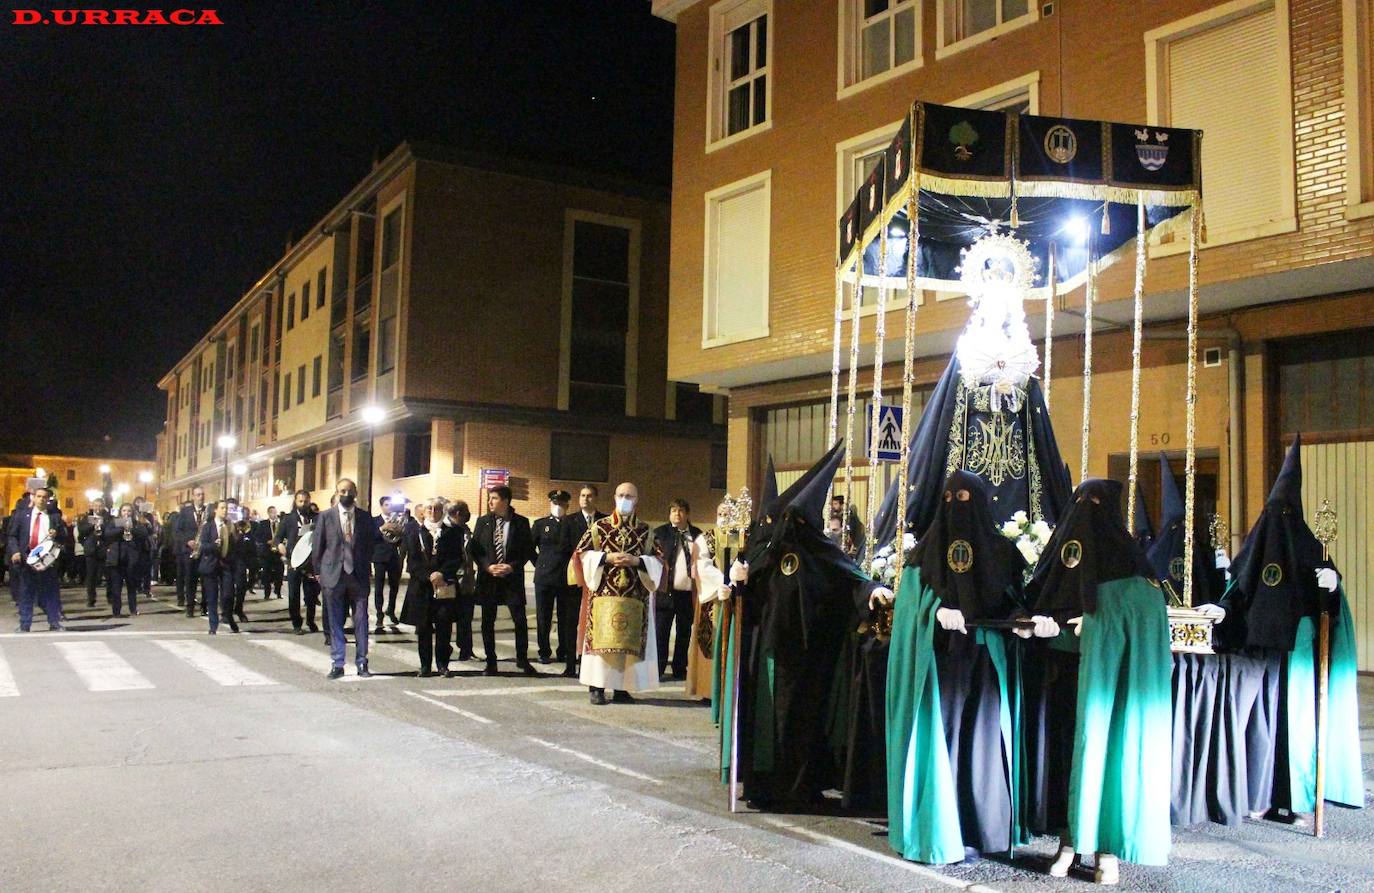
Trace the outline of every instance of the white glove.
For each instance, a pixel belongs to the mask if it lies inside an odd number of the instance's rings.
[[[1081,615],[1067,621],[1067,625],[1073,628],[1075,636],[1081,636],[1081,625],[1083,621],[1083,617]]]
[[[1044,638],[1054,638],[1060,634],[1060,628],[1058,624],[1052,617],[1041,615],[1036,615],[1031,618],[1035,624],[1034,633],[1035,637]]]
[[[957,609],[942,608],[937,608],[936,615],[937,621],[943,629],[967,634],[964,615]]]
[[[1333,568],[1320,568],[1316,570],[1316,580],[1318,586],[1330,592],[1334,592],[1338,588],[1339,582],[1339,575]]]
[[[1215,552],[1215,568],[1220,569],[1229,569],[1230,564],[1230,560],[1224,548],[1217,548]]]
[[[729,578],[732,582],[743,583],[747,582],[749,569],[747,563],[736,559],[729,569]]]
[[[1223,621],[1226,615],[1226,610],[1219,605],[1210,603],[1197,606],[1196,610],[1205,616],[1213,618],[1215,623],[1219,623]]]
[[[895,599],[894,593],[889,589],[885,587],[879,587],[874,589],[869,598],[869,605],[871,609],[875,609],[885,608],[891,606]]]

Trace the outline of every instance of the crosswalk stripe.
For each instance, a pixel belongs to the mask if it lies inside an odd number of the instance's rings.
[[[331,659],[328,652],[321,652],[296,642],[254,638],[249,640],[254,644],[266,648],[284,658],[316,672],[329,669]],[[368,680],[363,677],[357,677],[355,667],[346,663],[344,681],[360,682]],[[395,678],[393,677],[375,676],[371,679]]]
[[[0,652],[0,697],[11,697],[19,695],[19,690],[8,664],[5,660],[2,652]]]
[[[112,691],[146,689],[153,689],[155,685],[102,641],[64,641],[51,643],[63,656],[76,673],[80,676],[89,691]]]
[[[449,689],[425,690],[425,694],[441,697],[466,697],[489,696],[522,695],[550,692],[586,692],[586,686],[574,684],[552,684],[548,685],[534,685],[455,690]]]
[[[275,685],[276,681],[248,668],[232,658],[199,641],[186,639],[176,640],[158,640],[153,642],[223,686],[252,686]]]

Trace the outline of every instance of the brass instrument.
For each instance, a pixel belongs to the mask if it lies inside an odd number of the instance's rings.
[[[252,522],[247,519],[242,519],[235,523],[235,528],[241,536],[248,536],[252,529]]]
[[[380,534],[383,540],[390,544],[395,545],[400,543],[404,535],[404,522],[405,514],[403,511],[389,514],[380,529]]]

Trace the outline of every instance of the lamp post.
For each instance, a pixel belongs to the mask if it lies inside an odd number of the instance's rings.
[[[147,491],[148,485],[153,479],[153,472],[145,470],[138,473],[138,479],[143,485],[143,500],[147,502]]]
[[[223,498],[227,499],[229,490],[230,452],[236,444],[236,439],[234,435],[226,433],[219,436],[217,442],[218,446],[224,451],[224,461]]]
[[[107,510],[113,502],[112,495],[113,484],[111,475],[112,471],[110,464],[102,464],[97,468],[101,476],[101,492],[107,504]]]
[[[236,485],[236,490],[242,502],[244,489],[242,479],[247,472],[247,465],[241,462],[233,463],[232,470],[235,477],[239,479]]]
[[[365,504],[370,512],[372,507],[371,499],[373,482],[373,465],[375,432],[377,427],[386,417],[386,412],[382,407],[371,404],[363,407],[360,414],[362,419],[369,429],[368,452],[367,485],[367,500]]]

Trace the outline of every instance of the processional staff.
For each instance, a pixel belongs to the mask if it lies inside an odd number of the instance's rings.
[[[1330,611],[1328,599],[1322,595],[1318,627],[1317,670],[1316,765],[1314,817],[1314,836],[1323,838],[1325,815],[1324,802],[1326,758],[1323,737],[1327,728],[1328,676],[1330,654]],[[1329,547],[1338,537],[1338,519],[1328,500],[1324,499],[1315,515],[1314,534],[1322,545],[1323,561],[1329,561]]]

